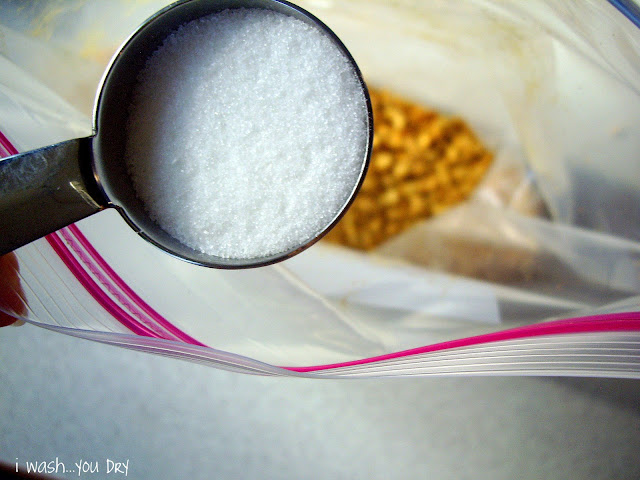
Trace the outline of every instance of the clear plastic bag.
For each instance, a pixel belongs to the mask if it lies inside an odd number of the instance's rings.
[[[640,33],[631,21],[607,1],[569,2],[536,1],[513,5],[489,0],[414,2],[357,1],[328,2],[298,1],[326,22],[346,43],[370,84],[389,88],[414,100],[463,117],[496,154],[496,164],[471,200],[411,229],[368,255],[321,244],[278,266],[246,271],[219,271],[197,267],[169,257],[137,237],[114,211],[100,213],[18,250],[20,308],[0,297],[0,309],[44,327],[97,341],[202,362],[222,368],[265,375],[344,376],[462,374],[602,375],[640,377],[640,221],[640,164],[634,153],[640,150]],[[109,57],[132,30],[166,1],[117,4],[105,1],[79,1],[71,3],[10,2],[0,6],[0,153],[6,155],[90,133],[93,96]]]

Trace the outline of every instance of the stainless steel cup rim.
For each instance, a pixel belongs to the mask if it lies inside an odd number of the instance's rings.
[[[87,202],[72,213],[62,215],[52,223],[60,227],[107,207],[116,208],[129,225],[144,239],[168,253],[183,260],[202,266],[230,269],[257,267],[273,264],[289,258],[308,248],[319,240],[338,222],[350,205],[363,182],[368,168],[373,139],[373,121],[370,97],[361,73],[351,54],[333,31],[309,12],[285,0],[180,0],[157,12],[139,26],[123,43],[112,58],[99,84],[93,111],[93,133],[91,137],[67,142],[66,152],[72,150],[71,156],[77,155],[71,181],[77,185],[75,189],[82,198],[73,202]],[[219,257],[194,250],[180,242],[161,228],[148,215],[143,204],[137,196],[125,164],[126,125],[133,92],[139,75],[151,54],[161,46],[166,37],[182,25],[192,20],[233,8],[259,8],[275,11],[299,19],[323,32],[346,58],[361,86],[366,103],[368,136],[363,154],[361,171],[346,202],[325,228],[303,244],[289,250],[263,257],[239,259]],[[43,232],[44,226],[35,234],[23,225],[24,235],[18,234],[4,245],[0,245],[0,254],[50,232]],[[13,201],[0,199],[0,226],[11,227],[13,222],[3,218],[4,208],[9,212]],[[26,204],[22,216],[29,223],[36,223],[38,215]],[[59,147],[53,146],[40,150],[61,155]],[[65,210],[58,200],[51,205],[50,210]],[[0,176],[7,165],[21,163],[14,161],[1,164]],[[50,199],[43,199],[41,187],[39,203],[45,206]],[[51,217],[55,212],[43,212],[41,218]],[[55,177],[49,184],[68,180]],[[70,198],[75,194],[69,191]]]

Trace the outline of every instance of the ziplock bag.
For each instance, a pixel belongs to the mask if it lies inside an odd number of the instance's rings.
[[[412,100],[464,118],[495,153],[495,163],[472,199],[420,224],[366,254],[322,243],[278,266],[242,271],[221,271],[194,266],[168,256],[138,237],[115,212],[104,211],[17,250],[17,266],[9,266],[21,283],[9,282],[0,296],[0,308],[31,323],[90,340],[190,360],[244,373],[322,377],[434,375],[593,375],[640,378],[640,160],[640,36],[632,3],[585,2],[460,0],[450,1],[308,1],[297,2],[327,23],[347,45],[371,85],[390,89]],[[0,8],[0,153],[6,155],[89,134],[93,95],[111,54],[136,26],[167,2],[54,1],[5,3]]]

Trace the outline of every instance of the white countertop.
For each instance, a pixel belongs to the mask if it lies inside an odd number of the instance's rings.
[[[598,379],[511,378],[440,378],[336,381],[254,377],[218,371],[211,368],[76,339],[28,325],[0,329],[0,461],[26,469],[26,462],[59,460],[70,470],[81,460],[97,464],[99,472],[80,476],[93,479],[125,477],[106,468],[128,460],[127,477],[138,479],[280,478],[285,479],[392,478],[521,479],[561,478],[566,479],[638,479],[640,475],[640,382]],[[79,478],[76,471],[57,478]]]

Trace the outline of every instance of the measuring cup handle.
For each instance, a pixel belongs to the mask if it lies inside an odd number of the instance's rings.
[[[67,141],[35,150],[0,159],[0,256],[105,208],[107,201],[100,192],[91,172],[91,137]]]

